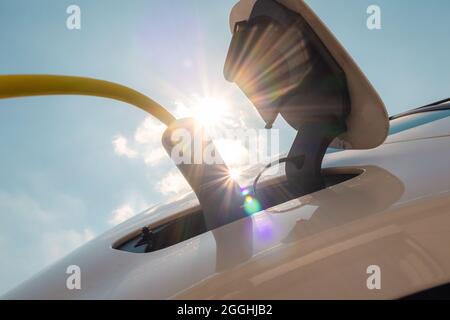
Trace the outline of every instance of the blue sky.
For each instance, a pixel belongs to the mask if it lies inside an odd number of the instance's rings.
[[[172,164],[158,152],[160,129],[144,112],[118,102],[90,97],[40,97],[36,98],[0,100],[0,294],[21,282],[50,263],[129,216],[165,200],[169,200],[186,189]],[[39,73],[76,75],[106,79],[132,87],[150,96],[175,113],[182,107],[188,108],[204,97],[225,99],[238,119],[250,129],[264,126],[241,92],[223,79],[222,69],[231,36],[228,29],[228,13],[236,0],[209,1],[205,0],[92,0],[56,1],[2,0],[0,4],[0,74]],[[342,42],[377,89],[392,114],[450,96],[450,63],[448,58],[450,29],[448,22],[449,1],[389,0],[310,0],[307,1]],[[382,8],[382,31],[369,31],[366,27],[366,8],[372,3]],[[71,31],[66,28],[66,8],[73,3],[81,7],[82,30]],[[294,132],[280,120],[275,125],[281,129],[282,150],[287,150]]]

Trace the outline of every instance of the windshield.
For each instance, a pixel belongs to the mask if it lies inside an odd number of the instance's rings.
[[[450,116],[450,109],[446,110],[443,110],[427,112],[413,114],[392,120],[390,123],[390,128],[389,135],[393,135],[404,131],[424,125]]]
[[[440,120],[450,116],[450,109],[446,109],[442,110],[430,111],[401,116],[390,121],[390,125],[389,136],[421,126],[427,124]],[[328,147],[327,154],[345,151],[345,149],[329,148]]]

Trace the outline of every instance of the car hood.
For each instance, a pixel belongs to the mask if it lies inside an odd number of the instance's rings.
[[[130,253],[113,249],[113,243],[143,226],[153,224],[182,209],[198,205],[192,194],[163,208],[154,208],[131,220],[107,232],[43,271],[5,296],[10,299],[51,299],[164,299],[171,298],[194,299],[212,298],[221,299],[345,299],[398,298],[432,286],[450,281],[450,259],[447,245],[450,241],[450,174],[448,170],[450,155],[450,138],[434,138],[432,143],[422,140],[393,145],[388,144],[369,151],[347,151],[330,154],[325,158],[325,167],[336,173],[358,170],[362,173],[355,178],[313,194],[296,199],[162,250],[145,254]],[[380,266],[383,276],[383,290],[367,290],[367,268],[372,265]],[[81,290],[66,289],[67,269],[69,265],[78,265],[81,271]]]

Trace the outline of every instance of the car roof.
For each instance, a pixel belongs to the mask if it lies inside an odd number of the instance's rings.
[[[390,117],[390,120],[394,120],[402,117],[414,114],[433,111],[445,110],[450,109],[450,98],[449,98],[442,100],[417,108],[399,114],[394,116]]]

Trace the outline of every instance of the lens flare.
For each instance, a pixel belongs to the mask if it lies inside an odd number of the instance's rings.
[[[273,239],[274,237],[274,227],[271,219],[270,216],[265,213],[257,215],[255,215],[253,220],[255,227],[256,233],[259,239],[263,241],[269,241]]]
[[[260,203],[257,199],[252,197],[252,196],[249,195],[245,197],[244,208],[245,212],[249,215],[251,215],[253,214],[261,211],[262,207]]]

